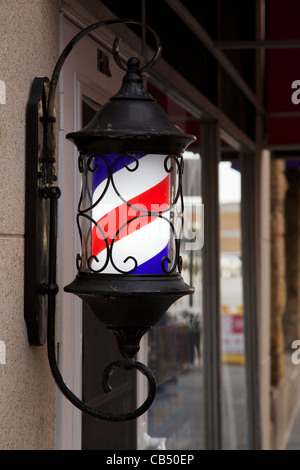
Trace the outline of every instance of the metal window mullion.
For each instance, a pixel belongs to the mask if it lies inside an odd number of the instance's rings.
[[[202,193],[205,215],[203,257],[203,310],[204,382],[204,411],[205,447],[209,450],[217,450],[222,449],[222,407],[221,398],[222,394],[221,377],[221,348],[220,285],[220,233],[219,210],[219,179],[220,143],[219,125],[216,121],[207,123],[201,123]]]
[[[254,154],[241,153],[240,157],[241,165],[242,191],[241,206],[242,242],[243,278],[243,294],[245,338],[246,375],[247,391],[248,425],[249,450],[261,450],[260,403],[259,359],[258,329],[258,303],[257,281],[258,277],[257,254],[257,226],[258,222],[257,211],[257,203],[256,198],[258,193],[255,189],[256,173],[256,159]]]

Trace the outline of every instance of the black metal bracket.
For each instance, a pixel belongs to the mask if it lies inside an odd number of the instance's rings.
[[[29,342],[31,346],[42,346],[47,342],[48,358],[51,371],[57,385],[61,391],[72,404],[82,411],[98,419],[121,422],[134,419],[143,414],[150,406],[154,399],[156,391],[156,384],[153,372],[143,364],[137,361],[132,357],[138,352],[140,339],[148,329],[134,330],[114,330],[123,359],[109,364],[103,372],[102,383],[103,389],[106,393],[112,391],[108,379],[114,371],[119,368],[139,370],[147,378],[149,385],[149,393],[143,404],[134,411],[121,414],[106,413],[92,408],[78,398],[69,388],[62,378],[56,358],[55,324],[56,310],[56,296],[59,290],[56,280],[57,213],[58,200],[61,194],[60,189],[56,186],[52,186],[56,178],[54,167],[53,119],[49,120],[48,115],[49,80],[45,78],[35,78],[32,87],[27,110],[26,174],[26,188],[25,203],[26,209],[25,248],[24,314],[26,323]]]
[[[54,151],[53,122],[47,122],[47,111],[50,83],[47,77],[36,77],[33,82],[27,108],[26,125],[26,177],[25,200],[25,252],[24,295],[24,312],[27,328],[29,341],[31,345],[39,346],[45,344],[47,335],[47,320],[48,304],[44,289],[48,286],[49,270],[50,206],[49,191],[56,179],[53,156]]]

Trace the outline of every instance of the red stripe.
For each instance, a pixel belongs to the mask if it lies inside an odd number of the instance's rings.
[[[169,175],[167,177],[155,186],[143,193],[131,199],[128,203],[138,209],[130,208],[126,203],[122,204],[106,214],[97,222],[105,234],[108,244],[110,245],[118,229],[129,220],[133,219],[139,215],[145,214],[137,208],[153,212],[168,209],[170,202]],[[118,235],[116,241],[138,230],[157,218],[156,216],[145,216],[137,219],[125,225],[125,226]],[[93,226],[92,235],[92,254],[96,255],[106,248],[106,242],[100,230],[95,226]]]

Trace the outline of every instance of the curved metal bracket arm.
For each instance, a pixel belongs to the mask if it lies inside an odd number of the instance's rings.
[[[147,398],[141,406],[131,412],[119,414],[115,414],[103,412],[90,407],[90,406],[81,400],[72,392],[64,381],[61,374],[56,360],[55,347],[55,311],[50,311],[48,315],[48,333],[47,340],[48,358],[52,374],[59,389],[69,401],[81,411],[98,419],[114,422],[121,422],[135,419],[147,411],[151,405],[155,397],[156,391],[156,382],[152,371],[143,364],[133,359],[127,358],[109,364],[104,371],[102,378],[102,385],[105,392],[107,393],[111,391],[111,387],[109,383],[109,378],[116,369],[121,368],[128,370],[137,369],[148,379],[149,385],[149,390]]]
[[[156,384],[154,376],[151,370],[141,363],[134,360],[132,355],[139,349],[138,344],[140,339],[146,330],[135,330],[136,340],[131,354],[130,349],[119,348],[124,359],[109,364],[104,371],[102,379],[102,385],[105,392],[110,392],[109,378],[116,369],[121,368],[128,370],[136,369],[146,376],[149,384],[148,396],[142,405],[133,411],[121,414],[113,414],[99,411],[92,408],[77,397],[69,388],[63,379],[57,363],[55,351],[55,331],[56,297],[58,290],[58,286],[56,282],[57,216],[57,208],[60,189],[52,183],[57,180],[54,171],[54,153],[55,149],[53,129],[53,124],[55,120],[54,111],[54,97],[61,69],[68,55],[79,40],[99,27],[112,24],[125,23],[137,24],[147,28],[155,37],[157,49],[151,61],[139,70],[143,71],[155,62],[161,51],[160,40],[154,31],[142,23],[132,20],[108,20],[96,23],[86,28],[74,37],[61,54],[55,67],[50,84],[48,78],[36,79],[33,87],[34,94],[31,114],[28,123],[33,122],[33,130],[29,125],[27,135],[28,141],[27,160],[34,162],[27,170],[28,175],[36,174],[36,182],[28,181],[28,192],[32,192],[31,199],[27,197],[28,214],[32,209],[31,205],[35,197],[36,201],[35,219],[31,223],[36,229],[36,233],[29,250],[25,247],[28,270],[32,264],[31,254],[35,249],[35,240],[43,229],[44,238],[47,242],[49,252],[45,253],[45,243],[35,255],[43,266],[43,277],[38,271],[30,290],[35,297],[39,296],[42,307],[42,321],[36,319],[36,311],[32,306],[32,296],[28,297],[25,310],[25,317],[27,324],[30,344],[37,345],[43,345],[46,339],[45,330],[47,328],[47,338],[48,358],[52,374],[60,390],[71,403],[83,412],[99,419],[110,421],[125,421],[134,419],[143,414],[150,406],[154,399],[156,391]],[[112,52],[115,60],[120,67],[121,62],[118,53],[119,38],[115,39]],[[32,145],[33,139],[37,140],[40,134],[39,126],[43,126],[43,131],[40,145],[36,145],[34,160]],[[26,233],[26,239],[27,247],[31,237],[31,226]],[[38,215],[42,205],[42,216]],[[31,131],[35,137],[29,137]],[[40,286],[36,293],[36,285]]]
[[[116,24],[135,24],[147,28],[152,34],[156,43],[156,50],[151,60],[145,65],[139,69],[141,73],[153,65],[161,54],[162,47],[160,39],[156,32],[144,23],[130,19],[114,19],[112,20],[106,20],[94,23],[81,31],[69,42],[61,54],[57,62],[52,75],[49,94],[49,102],[48,106],[50,119],[54,117],[54,98],[60,72],[67,57],[78,42],[84,37],[100,27]],[[116,37],[113,45],[112,54],[117,65],[124,70],[128,69],[122,65],[119,55],[119,46],[120,38]]]

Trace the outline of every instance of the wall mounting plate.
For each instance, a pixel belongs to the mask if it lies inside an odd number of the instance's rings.
[[[44,130],[43,121],[45,119],[49,89],[49,80],[45,77],[36,77],[33,82],[27,107],[26,126],[26,176],[25,199],[25,261],[24,284],[24,314],[27,327],[29,343],[33,345],[40,346],[46,342],[47,328],[48,294],[43,293],[43,286],[47,285],[49,258],[48,250],[49,234],[49,199],[42,196],[46,185],[44,173],[47,137]]]

